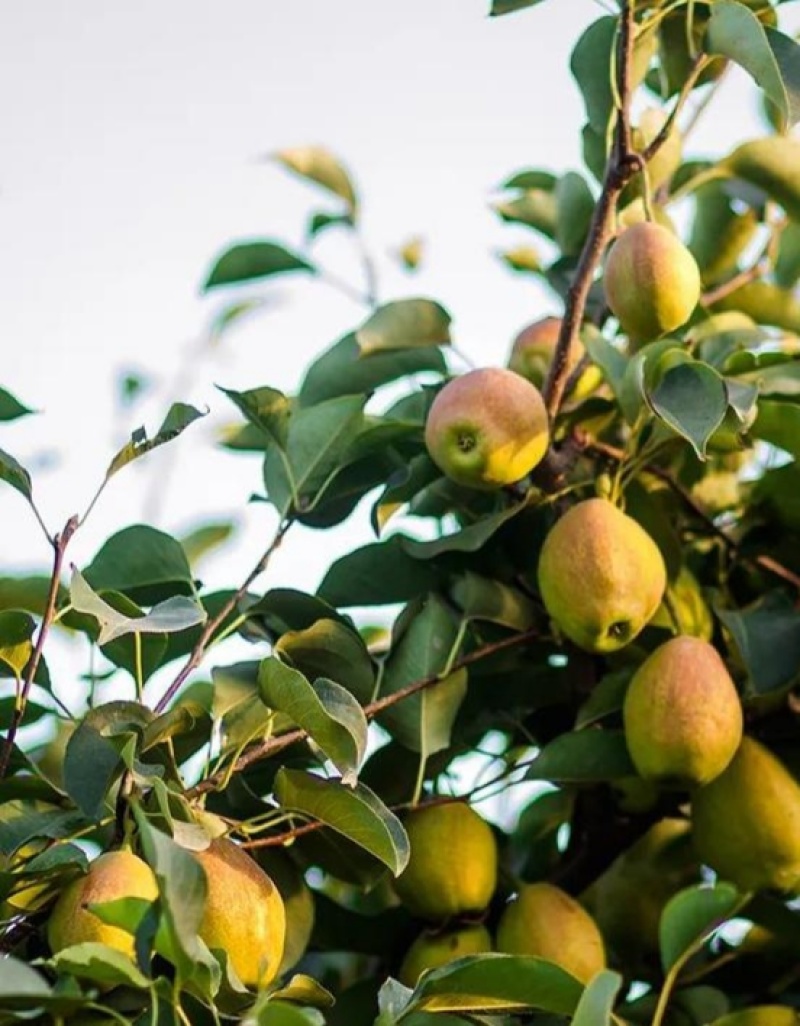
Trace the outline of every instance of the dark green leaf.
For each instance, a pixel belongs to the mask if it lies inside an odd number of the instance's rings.
[[[13,457],[5,451],[0,450],[0,480],[4,481],[21,494],[30,502],[32,501],[32,488],[30,475],[24,467]]]
[[[12,670],[13,674],[17,677],[21,675],[32,653],[33,648],[31,640],[35,630],[35,621],[31,615],[21,610],[5,610],[0,612],[0,661]]]
[[[649,391],[648,398],[654,410],[662,420],[690,442],[699,458],[704,459],[706,443],[723,421],[729,403],[724,382],[717,372],[708,365],[693,361],[679,364],[666,372],[653,390]]]
[[[570,64],[570,69],[582,93],[590,127],[601,136],[605,136],[614,103],[611,82],[611,56],[616,38],[617,18],[607,15],[593,22],[584,32],[573,49]]]
[[[131,439],[113,458],[106,471],[106,481],[126,465],[140,458],[154,449],[172,440],[182,433],[190,424],[205,415],[192,406],[184,403],[173,403],[162,424],[153,438],[148,438],[143,427],[132,433]]]
[[[324,779],[304,772],[283,767],[278,772],[275,782],[275,793],[282,807],[319,820],[365,849],[386,865],[394,875],[399,875],[407,864],[409,852],[407,836],[399,820],[380,800],[374,793],[360,783],[351,788],[336,780]]]
[[[406,551],[416,559],[423,560],[430,559],[448,552],[477,552],[503,525],[514,517],[527,506],[527,499],[524,500],[490,515],[451,534],[429,541],[419,541],[412,539],[404,539],[403,543]]]
[[[285,167],[299,176],[318,185],[344,200],[351,212],[355,211],[357,204],[357,197],[351,178],[342,164],[331,152],[320,146],[303,146],[282,150],[275,154],[275,159]]]
[[[11,393],[0,387],[0,421],[12,421],[34,412],[33,410],[27,407],[17,400]]]
[[[589,696],[579,709],[575,723],[576,730],[581,730],[598,722],[611,715],[619,713],[623,706],[624,698],[633,672],[630,667],[605,674],[594,687]]]
[[[204,285],[204,291],[212,288],[260,279],[273,275],[295,271],[303,271],[315,273],[316,269],[309,262],[276,243],[265,240],[235,244],[217,259]]]
[[[371,523],[376,535],[380,535],[390,518],[425,488],[441,476],[439,469],[425,453],[414,457],[404,466],[397,470],[387,482],[385,489],[373,506],[371,516]]]
[[[218,386],[223,393],[236,405],[246,418],[263,436],[263,445],[264,449],[271,441],[283,448],[285,444],[291,408],[290,400],[279,390],[268,387],[257,388],[242,392],[226,389]]]
[[[700,885],[685,889],[669,900],[662,913],[659,930],[662,967],[668,972],[683,961],[701,944],[704,939],[737,911],[742,898],[731,884],[719,883],[712,886]]]
[[[489,14],[490,17],[498,17],[521,10],[525,8],[538,5],[543,0],[492,0],[491,8]]]
[[[333,214],[322,211],[323,212],[315,212],[309,219],[306,232],[308,238],[314,238],[322,232],[333,227],[341,227],[352,228],[354,225],[353,217],[349,214]]]
[[[107,796],[110,788],[122,768],[122,757],[117,747],[92,726],[84,722],[78,726],[67,743],[63,766],[64,787],[74,802],[90,820],[99,820],[107,810]]]
[[[258,681],[261,698],[268,707],[284,713],[306,732],[342,774],[343,782],[349,785],[354,782],[365,753],[367,734],[367,723],[362,707],[354,697],[340,685],[326,678],[319,678],[312,685],[304,675],[273,656],[262,660],[258,673]]]
[[[623,733],[618,731],[586,729],[560,735],[544,747],[527,772],[526,779],[545,780],[555,783],[576,783],[609,781],[637,775],[629,755]]]
[[[513,189],[542,189],[550,192],[554,191],[558,178],[551,172],[539,169],[525,169],[515,173],[503,182],[500,188],[504,190]]]
[[[557,207],[556,241],[565,255],[575,256],[580,253],[587,235],[594,210],[594,198],[584,178],[576,172],[569,172],[559,179],[555,192]]]
[[[800,613],[783,591],[773,591],[763,595],[751,605],[739,610],[728,610],[715,605],[715,613],[729,632],[748,674],[747,690],[750,697],[787,689],[797,678],[800,661]]]
[[[275,653],[286,659],[310,680],[323,677],[336,681],[365,705],[373,696],[374,676],[372,661],[362,638],[349,627],[333,619],[321,618],[303,630],[291,630],[283,633],[273,648]]]
[[[94,592],[108,590],[121,592],[142,605],[149,605],[176,594],[189,595],[193,593],[193,576],[184,551],[179,542],[168,534],[146,525],[134,525],[118,532],[107,540],[83,574]]]
[[[366,356],[378,352],[444,345],[451,341],[449,327],[452,318],[438,302],[424,298],[410,298],[391,302],[378,308],[355,333],[356,342],[362,354]]]
[[[468,571],[457,580],[450,590],[450,596],[460,608],[467,619],[486,621],[502,625],[518,631],[523,631],[531,627],[535,620],[536,612],[533,601],[521,591],[503,583]]]
[[[355,550],[332,563],[318,589],[319,597],[334,606],[372,606],[407,601],[435,586],[439,579],[436,569],[423,560],[412,557],[406,550],[406,543],[411,540],[397,534],[383,542],[373,543]]]

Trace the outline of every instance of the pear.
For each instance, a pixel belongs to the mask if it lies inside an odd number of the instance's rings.
[[[669,182],[681,164],[683,143],[680,132],[674,124],[665,141],[647,164],[647,171],[649,186],[654,191]],[[636,127],[632,130],[632,143],[635,150],[641,153],[656,139],[667,121],[667,114],[659,108],[647,108],[643,112]],[[642,186],[637,176],[632,183],[637,190]]]
[[[422,972],[445,965],[456,959],[471,955],[483,954],[492,950],[491,936],[483,925],[475,924],[442,933],[433,933],[426,931],[419,935],[408,950],[399,969],[398,978],[405,985],[413,988]]]
[[[629,849],[620,856],[592,887],[590,908],[607,943],[623,966],[638,969],[650,958],[657,956],[659,949],[659,925],[663,908],[675,893],[701,879],[701,868],[691,842],[689,822],[685,819],[667,818],[657,823]]]
[[[56,902],[47,925],[48,942],[54,954],[68,947],[85,942],[97,942],[106,944],[133,959],[135,950],[133,935],[124,929],[105,923],[89,909],[90,904],[109,902],[125,898],[140,898],[152,901],[158,897],[158,887],[154,873],[144,861],[127,849],[104,853],[91,863],[87,873],[67,886]]]
[[[773,889],[790,894],[800,893],[800,785],[768,748],[752,738],[744,737],[738,751],[725,771],[708,785],[699,789],[693,796],[691,815],[695,845],[701,859],[723,879],[730,881],[744,892]]]
[[[759,188],[783,207],[790,218],[800,220],[800,148],[800,139],[783,135],[772,135],[742,143],[726,158],[721,167],[733,176]]]
[[[276,977],[282,962],[286,930],[284,903],[274,883],[250,855],[229,839],[221,838],[212,841],[208,848],[193,854],[205,872],[208,887],[205,906],[198,934],[210,949],[220,949],[224,951],[242,983],[250,987],[265,987]]]
[[[652,652],[635,673],[626,693],[623,709],[626,742],[634,765],[642,778],[667,786],[687,787],[707,784],[722,772],[736,753],[742,737],[743,720],[741,706],[734,683],[716,649],[708,641],[690,636],[679,636],[669,640]]]
[[[497,883],[497,847],[493,832],[487,823],[465,802],[455,801],[418,807],[410,812],[404,823],[410,841],[410,857],[407,867],[395,882],[395,890],[401,901],[414,916],[436,922],[443,922],[455,917],[482,911],[489,903]]]
[[[650,341],[678,328],[688,321],[699,300],[701,285],[699,270],[692,254],[673,233],[661,225],[647,222],[633,225],[620,233],[610,248],[606,261],[603,282],[607,303],[631,341],[637,343]]]
[[[726,295],[714,304],[714,309],[721,311],[738,311],[746,315],[759,324],[774,326],[796,334],[800,332],[800,301],[791,289],[785,289],[772,282],[758,280],[748,282]]]
[[[484,368],[471,371],[448,382],[433,401],[426,421],[425,440],[431,458],[449,478],[464,486],[484,490],[498,489],[521,480],[539,463],[547,450],[549,442],[548,417],[541,394],[535,386],[518,374],[503,368]]]
[[[711,1026],[798,1026],[800,1022],[800,1016],[796,1010],[788,1006],[776,1005],[761,1005],[737,1011],[726,1015],[714,1021]]]
[[[606,499],[592,498],[578,503],[559,519],[545,538],[538,565],[538,584],[547,611],[565,635],[586,651],[604,653],[619,649],[635,638],[659,607],[666,587],[666,569],[660,550],[643,528]]]
[[[284,848],[265,847],[256,850],[253,857],[277,887],[284,904],[286,923],[286,931],[281,973],[294,967],[300,960],[308,947],[315,920],[315,902],[313,893],[307,884],[302,871]]]
[[[601,934],[593,918],[578,902],[558,887],[545,882],[521,885],[517,894],[503,910],[497,929],[497,950],[505,953],[538,957],[557,964],[582,982],[587,983],[606,966],[604,945]]]
[[[548,374],[561,329],[562,319],[550,316],[536,321],[523,328],[515,337],[508,363],[509,369],[521,375],[538,388],[542,387]],[[602,374],[596,366],[590,365],[581,373],[570,393],[572,399],[580,400],[596,389],[602,381]],[[572,346],[568,367],[570,373],[586,354],[582,344],[578,343]]]

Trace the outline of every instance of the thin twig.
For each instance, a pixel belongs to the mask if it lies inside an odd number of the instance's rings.
[[[232,766],[219,771],[203,780],[187,791],[187,797],[191,798],[216,789],[220,782],[245,769],[254,763],[273,756],[291,745],[305,740],[308,736],[307,732],[299,728],[267,739],[242,754]],[[485,645],[472,651],[453,663],[447,676],[498,652],[520,645],[539,636],[539,631],[531,629]],[[439,674],[432,674],[382,698],[373,701],[362,708],[367,719],[372,719],[384,710],[410,697],[439,683],[446,678]]]
[[[14,710],[11,723],[7,733],[0,763],[0,779],[6,775],[9,766],[16,736],[24,715],[30,690],[41,659],[45,641],[55,616],[58,593],[65,552],[72,537],[79,525],[78,516],[73,516],[67,522],[61,534],[55,536],[52,541],[54,552],[53,565],[47,598],[35,645],[27,667],[22,689]]]
[[[227,601],[213,618],[207,621],[205,626],[186,662],[155,706],[156,714],[163,712],[193,670],[198,667],[215,632],[242,599],[253,582],[267,567],[272,557],[281,544],[285,535],[293,521],[287,520],[280,524],[270,544],[242,584]]]

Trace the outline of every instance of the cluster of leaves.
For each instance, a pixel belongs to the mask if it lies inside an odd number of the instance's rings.
[[[180,540],[145,524],[128,525],[106,541],[89,564],[62,580],[67,545],[89,511],[50,535],[35,504],[30,474],[0,450],[0,478],[30,502],[54,551],[52,576],[0,580],[0,722],[10,725],[0,743],[0,899],[3,905],[0,1022],[243,1022],[269,1025],[363,1023],[451,1026],[462,1021],[703,1024],[758,1000],[800,1001],[798,913],[775,895],[745,899],[724,881],[681,890],[663,910],[658,955],[629,965],[622,957],[585,987],[553,963],[515,956],[481,955],[432,971],[411,991],[392,978],[420,925],[396,902],[390,884],[409,859],[401,813],[415,803],[453,792],[478,802],[502,795],[518,813],[513,830],[497,832],[505,871],[486,918],[491,927],[518,881],[547,878],[579,897],[656,821],[680,814],[686,795],[667,791],[641,803],[619,716],[628,680],[649,651],[676,632],[713,638],[736,676],[750,729],[800,771],[795,687],[800,663],[800,511],[800,362],[800,315],[793,292],[800,273],[800,176],[793,139],[772,135],[783,156],[755,175],[729,157],[685,160],[643,203],[650,214],[671,210],[689,223],[689,245],[703,274],[704,299],[684,333],[632,350],[609,317],[596,271],[616,216],[638,196],[631,166],[622,177],[611,135],[628,117],[631,90],[668,107],[675,124],[687,101],[714,93],[727,61],[739,63],[764,91],[779,126],[797,116],[799,48],[776,28],[778,4],[640,2],[594,22],[577,41],[570,66],[586,100],[585,173],[527,169],[508,178],[500,218],[537,234],[537,245],[508,250],[505,261],[521,275],[537,275],[562,301],[603,381],[590,397],[557,404],[552,453],[535,479],[498,493],[473,492],[445,480],[425,450],[423,428],[431,401],[449,374],[450,315],[431,297],[377,303],[373,262],[364,256],[366,318],[309,365],[294,396],[268,386],[224,393],[243,419],[224,444],[261,460],[263,496],[278,522],[274,539],[245,581],[211,592],[197,580],[190,556],[217,535]],[[589,656],[557,636],[537,595],[536,569],[541,542],[566,502],[594,493],[599,480],[658,543],[670,575],[666,602],[635,644],[608,658]],[[281,980],[255,998],[195,943],[203,903],[185,850],[203,844],[203,818],[213,814],[279,882],[289,909],[289,948]],[[87,868],[88,856],[131,837],[157,873],[160,899],[95,906],[98,915],[136,934],[137,962],[103,945],[80,945],[52,957],[43,932],[56,895]],[[341,523],[366,499],[376,539],[333,561],[314,595],[290,589],[253,590],[275,549],[300,526],[322,530]],[[277,154],[282,166],[325,190],[334,207],[311,214],[307,234],[343,230],[361,247],[358,194],[346,170],[326,151],[306,147]],[[215,263],[205,287],[217,290],[292,272],[330,278],[312,258],[265,238],[233,245]],[[105,662],[71,690],[80,709],[67,710],[54,695],[45,644],[52,628],[82,634]],[[111,461],[105,479],[188,428],[199,412],[177,403],[152,439],[140,431]],[[115,672],[133,679],[137,701],[96,702],[96,684]],[[769,946],[749,948],[718,928],[738,915],[769,932]],[[222,643],[233,634],[253,644],[253,659],[226,664]],[[151,952],[159,921],[177,938],[170,960]],[[219,331],[255,305],[236,297],[219,320]],[[31,412],[2,390],[0,420]],[[495,0],[495,16],[532,5],[535,0]],[[527,805],[514,796],[522,780],[542,785]],[[749,317],[732,325],[713,316],[729,309]],[[419,246],[408,245],[402,259],[415,268]],[[463,766],[482,767],[465,790]]]

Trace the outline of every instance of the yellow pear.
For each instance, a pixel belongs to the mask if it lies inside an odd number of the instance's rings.
[[[657,955],[659,948],[659,926],[662,911],[672,896],[680,890],[700,880],[700,865],[691,842],[689,821],[683,819],[667,818],[658,822],[627,851],[622,854],[591,888],[591,910],[609,947],[625,967],[638,968],[650,957]]]
[[[547,450],[549,442],[548,418],[542,397],[537,388],[520,375],[503,368],[484,368],[471,371],[448,382],[433,401],[426,421],[425,440],[430,456],[446,475],[461,485],[483,490],[492,490],[520,481],[539,463]]]
[[[707,784],[721,773],[732,759],[741,741],[743,721],[741,706],[733,680],[714,646],[700,638],[680,636],[669,640],[652,652],[635,673],[626,693],[623,709],[626,744],[640,777],[668,786],[686,787]]]
[[[208,849],[193,853],[205,872],[208,888],[206,903],[198,934],[210,949],[220,949],[225,952],[241,982],[250,987],[265,987],[276,977],[282,963],[286,930],[284,903],[273,881],[244,850],[226,838],[212,840]]]
[[[103,943],[133,958],[135,949],[133,935],[122,928],[105,923],[88,908],[91,904],[109,902],[125,898],[140,898],[152,901],[158,897],[158,888],[155,876],[149,866],[141,859],[127,849],[104,853],[91,863],[87,873],[67,886],[53,908],[47,927],[48,942],[53,953],[76,944],[91,942]]]
[[[649,186],[654,191],[669,181],[674,175],[681,163],[683,143],[681,133],[674,124],[667,138],[647,164],[647,171]],[[632,132],[633,148],[642,154],[659,134],[667,121],[667,114],[659,108],[646,108]],[[642,188],[638,175],[632,183],[636,190]]]
[[[410,858],[407,867],[395,882],[395,889],[400,900],[413,915],[435,922],[443,922],[455,917],[482,911],[489,903],[497,883],[497,848],[494,835],[488,824],[465,802],[454,801],[420,807],[411,811],[404,821],[410,844]]]
[[[497,950],[505,953],[538,957],[557,964],[585,984],[606,966],[604,945],[601,934],[592,916],[576,901],[560,888],[545,882],[521,885],[518,893],[505,908],[499,921],[497,933]]]
[[[724,880],[728,880],[745,892],[771,888],[791,894],[800,893],[800,785],[770,750],[754,739],[745,737],[732,761],[721,775],[693,795],[691,813],[694,841],[700,858]]]
[[[422,972],[426,970],[440,967],[456,959],[471,955],[481,954],[492,951],[491,935],[481,924],[467,926],[441,933],[434,933],[426,931],[419,935],[408,950],[399,969],[398,978],[405,985],[413,988]]]
[[[301,960],[308,946],[315,920],[315,902],[313,893],[306,882],[303,873],[285,849],[266,847],[255,850],[254,856],[259,865],[267,874],[277,887],[284,904],[286,923],[286,934],[280,973],[292,968]]]
[[[724,1016],[714,1021],[711,1026],[798,1026],[800,1022],[800,1014],[794,1009],[788,1006],[774,1005],[761,1005],[737,1011]]]
[[[701,285],[699,270],[692,254],[673,233],[661,225],[647,222],[633,225],[620,233],[610,248],[606,261],[603,282],[607,303],[631,341],[637,343],[653,340],[682,326],[691,316],[699,300]]]
[[[622,648],[637,636],[659,607],[666,587],[666,569],[660,550],[643,528],[606,499],[592,498],[578,503],[559,519],[548,533],[541,551],[538,569],[539,588],[547,611],[564,634],[587,651],[603,653]]]

